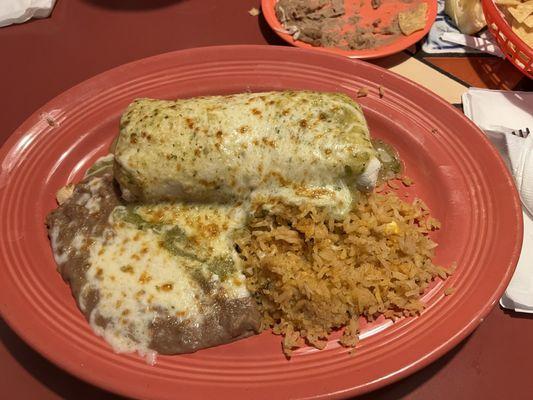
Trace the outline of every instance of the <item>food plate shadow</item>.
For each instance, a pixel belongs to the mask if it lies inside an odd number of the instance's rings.
[[[529,320],[533,320],[533,314],[518,312],[512,310],[504,309],[501,307],[500,307],[507,316],[512,318],[516,318]]]
[[[407,52],[403,51],[389,56],[386,56],[372,60],[370,62],[383,68],[389,69],[406,61],[411,57]]]
[[[468,57],[467,59],[473,70],[477,72],[477,74],[487,88],[504,88],[502,89],[512,90],[515,85],[517,75],[521,74],[511,69],[512,65],[506,60],[504,64],[498,61],[489,62],[485,58],[479,57]],[[502,73],[502,70],[506,70],[508,73]]]
[[[183,2],[188,0],[83,0],[84,2],[89,3],[98,7],[103,8],[120,11],[143,11],[156,9],[169,7],[177,3]]]
[[[262,12],[258,17],[258,25],[262,35],[268,44],[278,46],[283,46],[290,47],[287,43],[278,36],[276,34],[268,24]]]
[[[437,360],[416,373],[393,384],[371,392],[364,395],[353,398],[359,400],[373,400],[377,399],[384,400],[394,400],[404,398],[410,398],[410,394],[418,388],[424,383],[430,380],[449,364],[463,348],[472,336],[470,335],[453,349]]]
[[[115,395],[84,382],[74,377],[58,367],[51,363],[35,351],[17,336],[1,318],[0,320],[0,340],[12,357],[36,380],[60,397],[65,399],[74,398],[81,400],[85,399],[118,400],[123,398]],[[21,396],[20,391],[17,395]]]

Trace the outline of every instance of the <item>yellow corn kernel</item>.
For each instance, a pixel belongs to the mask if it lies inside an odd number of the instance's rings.
[[[395,221],[391,221],[393,222],[388,223],[383,226],[383,232],[387,235],[399,234],[400,233],[400,229],[398,225]]]

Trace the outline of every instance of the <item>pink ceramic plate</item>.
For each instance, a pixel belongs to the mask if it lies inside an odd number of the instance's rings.
[[[332,55],[298,49],[255,46],[225,46],[173,52],[127,64],[97,76],[59,95],[34,113],[11,136],[0,151],[0,205],[0,310],[3,317],[22,338],[53,362],[81,378],[106,389],[132,397],[159,398],[191,397],[245,399],[340,397],[362,393],[395,381],[430,363],[457,344],[483,320],[508,283],[520,252],[522,231],[519,201],[509,172],[481,132],[460,113],[432,93],[403,78],[370,64]],[[290,362],[282,356],[279,337],[267,332],[244,340],[187,355],[159,357],[157,365],[149,366],[138,355],[116,355],[103,340],[95,335],[77,308],[68,288],[56,271],[44,224],[46,214],[56,206],[54,197],[57,188],[81,178],[83,172],[96,158],[104,154],[118,130],[118,119],[125,106],[136,97],[170,98],[264,90],[303,89],[344,92],[353,97],[360,86],[369,88],[369,96],[360,99],[373,135],[384,138],[397,147],[406,165],[407,173],[416,182],[407,194],[423,198],[444,227],[434,237],[438,241],[437,262],[443,265],[458,262],[457,272],[445,282],[437,282],[425,297],[429,305],[421,316],[396,322],[380,321],[366,326],[354,357],[332,340],[325,350],[300,349]],[[451,297],[442,295],[447,286],[457,289]],[[383,86],[384,98],[378,96],[378,85]]]

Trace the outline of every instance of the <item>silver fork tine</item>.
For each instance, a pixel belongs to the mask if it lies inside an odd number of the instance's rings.
[[[517,131],[511,131],[511,134],[524,138],[528,137],[530,133],[530,132],[529,128],[525,128],[524,130],[520,129]]]

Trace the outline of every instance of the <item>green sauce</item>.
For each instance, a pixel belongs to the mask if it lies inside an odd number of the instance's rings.
[[[403,167],[401,162],[399,156],[398,152],[389,144],[380,139],[372,139],[372,143],[374,147],[377,152],[377,156],[382,164],[378,177],[378,184],[382,183],[390,179],[397,177],[402,173]]]
[[[212,257],[207,259],[200,257],[194,252],[187,249],[187,234],[178,226],[170,226],[162,223],[145,221],[136,211],[136,206],[132,205],[118,208],[114,211],[114,217],[135,227],[140,230],[151,230],[161,238],[161,246],[171,254],[178,257],[182,257],[203,264],[206,271],[210,275],[214,274],[218,275],[220,281],[225,281],[230,276],[236,272],[236,267],[234,262],[230,255]],[[204,274],[201,266],[192,266],[189,272],[191,276],[202,288],[206,289],[209,285],[209,280]]]
[[[150,222],[143,219],[136,211],[135,206],[129,205],[123,208],[119,208],[114,211],[114,217],[119,219],[127,223],[134,225],[137,229],[142,230],[152,229],[155,233],[160,233],[164,225],[165,224],[154,222]]]
[[[178,226],[174,226],[174,227],[166,231],[162,235],[162,244],[164,248],[172,254],[176,256],[183,257],[195,260],[201,262],[205,261],[192,252],[186,250],[182,247],[187,241],[187,237],[184,231]]]
[[[233,260],[230,256],[218,256],[209,261],[207,265],[208,270],[212,273],[218,275],[221,281],[224,281],[231,275],[236,271],[235,264]]]

